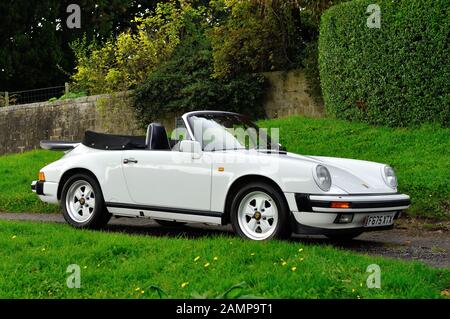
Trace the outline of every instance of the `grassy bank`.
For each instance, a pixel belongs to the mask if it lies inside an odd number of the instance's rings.
[[[316,119],[295,116],[286,118],[260,122],[261,127],[280,127],[280,142],[287,147],[289,151],[305,155],[316,155],[342,157],[374,161],[389,164],[395,169],[399,180],[399,191],[409,194],[412,200],[412,206],[407,213],[413,216],[440,219],[450,219],[450,129],[444,129],[438,126],[427,125],[420,128],[392,128],[372,126],[328,118]]]
[[[7,212],[56,212],[60,209],[54,205],[49,205],[41,202],[35,194],[31,192],[30,186],[32,181],[37,179],[39,171],[42,167],[60,158],[63,153],[57,152],[39,150],[18,154],[0,156],[0,211]]]
[[[259,122],[262,127],[280,127],[281,142],[292,152],[308,155],[336,156],[375,161],[388,164],[394,167],[399,179],[399,190],[412,196],[412,206],[408,212],[412,216],[432,218],[442,220],[450,220],[450,129],[444,129],[437,126],[427,126],[411,129],[400,129],[370,126],[333,119],[314,119],[294,116],[287,118]],[[30,192],[30,184],[32,180],[36,179],[39,169],[46,164],[59,158],[62,153],[46,151],[34,151],[21,154],[4,156],[0,157],[0,211],[19,212],[53,212],[58,211],[58,207],[41,203],[34,194]]]
[[[159,298],[160,293],[163,297],[182,298],[203,296],[211,298],[219,296],[235,285],[246,282],[224,297],[234,297],[246,295],[277,298],[441,298],[450,281],[450,270],[434,269],[421,263],[401,261],[355,254],[327,246],[309,245],[298,242],[251,242],[232,237],[175,238],[138,236],[77,230],[64,225],[0,221],[0,298]],[[68,289],[66,285],[67,276],[66,269],[71,264],[79,264],[81,271],[81,289]],[[366,270],[372,263],[381,267],[381,289],[369,289],[365,283],[369,275]]]

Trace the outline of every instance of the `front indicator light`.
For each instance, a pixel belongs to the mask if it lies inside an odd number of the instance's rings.
[[[336,208],[345,209],[350,208],[350,203],[348,202],[331,202],[330,207],[331,208]]]
[[[45,180],[45,176],[44,172],[39,172],[39,180],[40,182],[44,182]]]

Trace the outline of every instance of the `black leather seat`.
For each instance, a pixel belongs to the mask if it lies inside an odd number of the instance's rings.
[[[171,150],[167,136],[166,130],[165,130],[164,126],[158,123],[151,123],[148,127],[147,131],[146,140],[146,148],[152,150]]]

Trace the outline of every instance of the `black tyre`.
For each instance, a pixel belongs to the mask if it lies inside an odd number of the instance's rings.
[[[77,228],[99,229],[105,226],[111,218],[111,214],[107,211],[100,186],[94,178],[87,174],[77,174],[70,177],[63,186],[61,198],[61,206],[63,215],[66,221],[71,225]]]
[[[282,193],[270,185],[262,182],[253,182],[243,186],[235,195],[231,207],[231,221],[234,231],[241,237],[245,239],[259,240],[280,239],[290,238],[292,232],[290,222],[290,215],[289,208]]]

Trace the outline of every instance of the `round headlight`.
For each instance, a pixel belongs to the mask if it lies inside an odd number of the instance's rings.
[[[319,187],[321,189],[324,191],[329,191],[331,186],[332,181],[331,180],[331,176],[328,170],[325,166],[320,165],[316,165],[314,177],[316,183]]]
[[[387,185],[392,188],[395,189],[397,188],[397,178],[393,169],[389,166],[385,166],[383,170],[384,172],[384,179]]]

